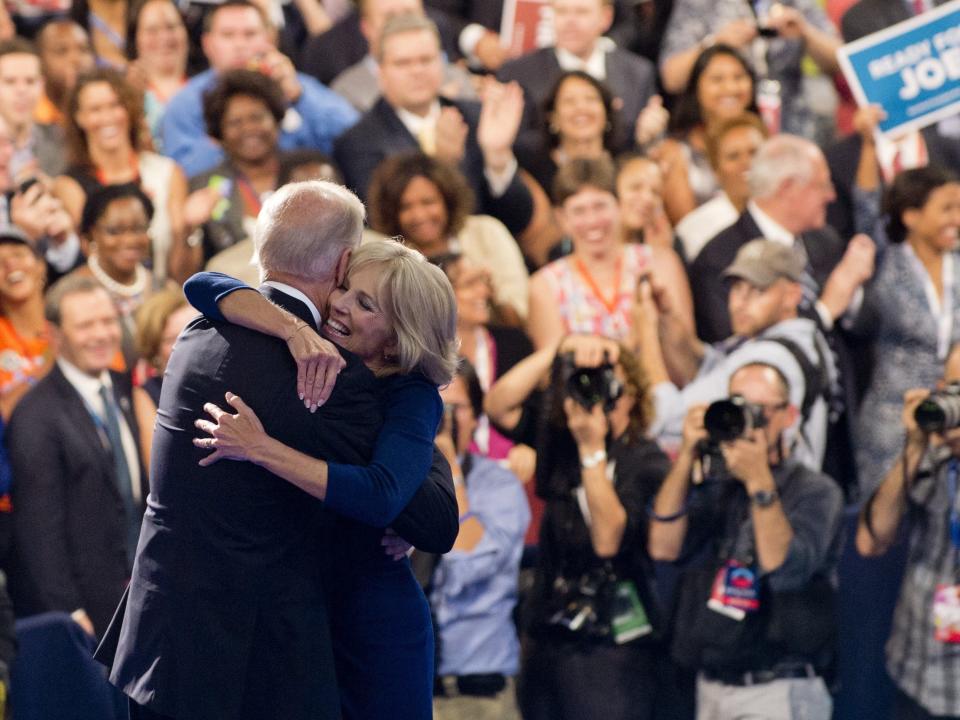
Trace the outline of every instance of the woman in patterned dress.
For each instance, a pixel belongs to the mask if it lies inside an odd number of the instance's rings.
[[[960,234],[960,180],[943,169],[931,166],[901,172],[888,191],[886,199],[889,243],[865,299],[857,324],[871,338],[874,367],[858,413],[856,428],[856,456],[862,498],[869,497],[903,447],[903,432],[900,416],[904,391],[917,387],[933,387],[942,374],[944,362],[951,346],[960,339],[960,257],[956,251]]]
[[[531,277],[527,331],[536,349],[552,345],[568,334],[590,334],[634,344],[632,321],[637,290],[641,279],[648,277],[693,329],[692,302],[685,272],[675,253],[666,248],[624,242],[615,185],[615,170],[610,160],[574,159],[558,170],[554,201],[557,214],[564,231],[572,239],[573,253],[545,266]]]

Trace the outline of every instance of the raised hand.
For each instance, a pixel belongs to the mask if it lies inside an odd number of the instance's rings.
[[[214,403],[205,403],[204,409],[216,422],[201,419],[195,420],[195,426],[212,437],[194,438],[192,442],[196,447],[215,450],[199,461],[199,465],[208,466],[222,459],[245,461],[255,459],[257,444],[268,437],[255,412],[245,404],[239,396],[227,391],[225,396],[227,403],[238,412],[233,416]]]

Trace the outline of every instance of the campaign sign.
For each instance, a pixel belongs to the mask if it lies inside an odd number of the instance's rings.
[[[502,45],[508,49],[510,57],[517,57],[538,48],[553,44],[552,8],[547,0],[504,0],[500,33]]]
[[[882,106],[887,116],[879,125],[880,131],[890,135],[921,128],[960,112],[960,0],[954,0],[935,9],[860,39],[841,48],[837,58],[859,105],[876,104]]]

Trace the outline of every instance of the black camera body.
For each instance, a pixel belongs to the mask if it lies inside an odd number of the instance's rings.
[[[588,411],[598,404],[602,405],[604,412],[610,412],[623,393],[623,383],[617,378],[613,363],[606,361],[599,366],[590,368],[577,366],[573,353],[565,353],[560,356],[562,380],[565,394],[574,400]]]
[[[914,417],[918,427],[925,432],[943,432],[960,426],[960,382],[953,382],[940,389],[934,391],[915,408]]]
[[[704,425],[711,443],[717,445],[722,442],[727,442],[748,436],[753,430],[767,426],[767,419],[763,407],[747,402],[741,395],[734,395],[729,398],[713,402],[708,406],[704,418]]]

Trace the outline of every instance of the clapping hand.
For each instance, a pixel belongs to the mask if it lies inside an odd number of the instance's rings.
[[[661,96],[655,94],[648,101],[637,117],[635,135],[635,141],[638,146],[643,148],[651,145],[662,139],[665,135],[670,115],[664,106]]]
[[[478,143],[483,151],[487,167],[494,172],[503,171],[512,156],[512,147],[518,134],[523,114],[524,106],[523,92],[516,82],[502,84],[493,80],[487,80],[482,87],[482,103],[477,132]]]
[[[436,145],[434,154],[437,159],[455,165],[459,164],[464,156],[467,137],[469,132],[469,128],[459,111],[455,107],[445,106],[441,110],[436,123],[436,132],[435,139]]]
[[[198,461],[200,465],[206,467],[222,459],[244,461],[256,459],[258,443],[267,438],[266,432],[253,410],[243,402],[241,398],[228,391],[225,396],[227,403],[238,412],[232,415],[213,403],[205,403],[204,409],[216,422],[201,419],[195,420],[195,426],[212,437],[194,438],[192,442],[196,447],[215,451]]]

